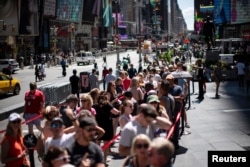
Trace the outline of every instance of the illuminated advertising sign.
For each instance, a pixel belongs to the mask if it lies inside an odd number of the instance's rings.
[[[250,8],[250,0],[231,0],[231,24],[236,24],[250,22],[250,14],[249,10]]]
[[[215,5],[214,12],[214,22],[217,24],[221,24],[230,23],[231,5],[231,0],[214,0],[214,7]]]
[[[194,25],[194,29],[197,34],[200,34],[202,30],[203,24],[203,20],[208,16],[210,16],[211,19],[213,19],[214,11],[214,0],[194,0],[194,8],[195,14]]]
[[[69,21],[72,22],[79,22],[81,11],[82,11],[83,1],[75,0],[57,0],[57,7],[56,12],[57,20]]]

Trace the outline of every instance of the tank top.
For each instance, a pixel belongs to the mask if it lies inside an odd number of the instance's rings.
[[[6,140],[8,140],[10,147],[9,151],[7,155],[8,158],[12,157],[16,157],[21,154],[22,154],[22,153],[25,149],[23,142],[23,138],[22,137],[15,139],[14,137],[10,136],[5,136],[2,141],[2,142]],[[26,159],[27,158],[23,157],[18,159],[17,159],[13,161],[6,163],[6,167],[19,167],[23,165]]]

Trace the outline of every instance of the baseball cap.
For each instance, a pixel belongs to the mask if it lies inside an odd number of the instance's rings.
[[[87,126],[96,126],[97,124],[95,120],[96,119],[94,119],[90,117],[82,117],[84,118],[80,119],[80,127],[83,128]]]
[[[158,96],[156,95],[151,95],[147,97],[147,101],[148,103],[157,102],[159,103],[160,102]]]
[[[12,113],[11,115],[10,113],[9,120],[10,121],[14,121],[19,119],[20,121],[21,119],[21,118],[20,114],[16,113]]]
[[[61,122],[63,124],[64,123],[62,119],[63,118],[58,117],[54,117],[56,118],[52,118],[54,119],[50,122],[52,123],[57,122]]]

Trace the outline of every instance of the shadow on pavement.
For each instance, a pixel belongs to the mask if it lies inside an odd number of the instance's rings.
[[[127,157],[125,156],[120,156],[119,153],[115,153],[117,154],[112,154],[112,159],[116,160],[119,159],[123,159]]]

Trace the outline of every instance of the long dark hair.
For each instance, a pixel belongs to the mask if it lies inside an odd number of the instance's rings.
[[[101,107],[109,102],[108,99],[107,95],[108,96],[107,92],[103,91],[103,93],[102,91],[98,97],[98,98],[97,102],[100,107]]]

